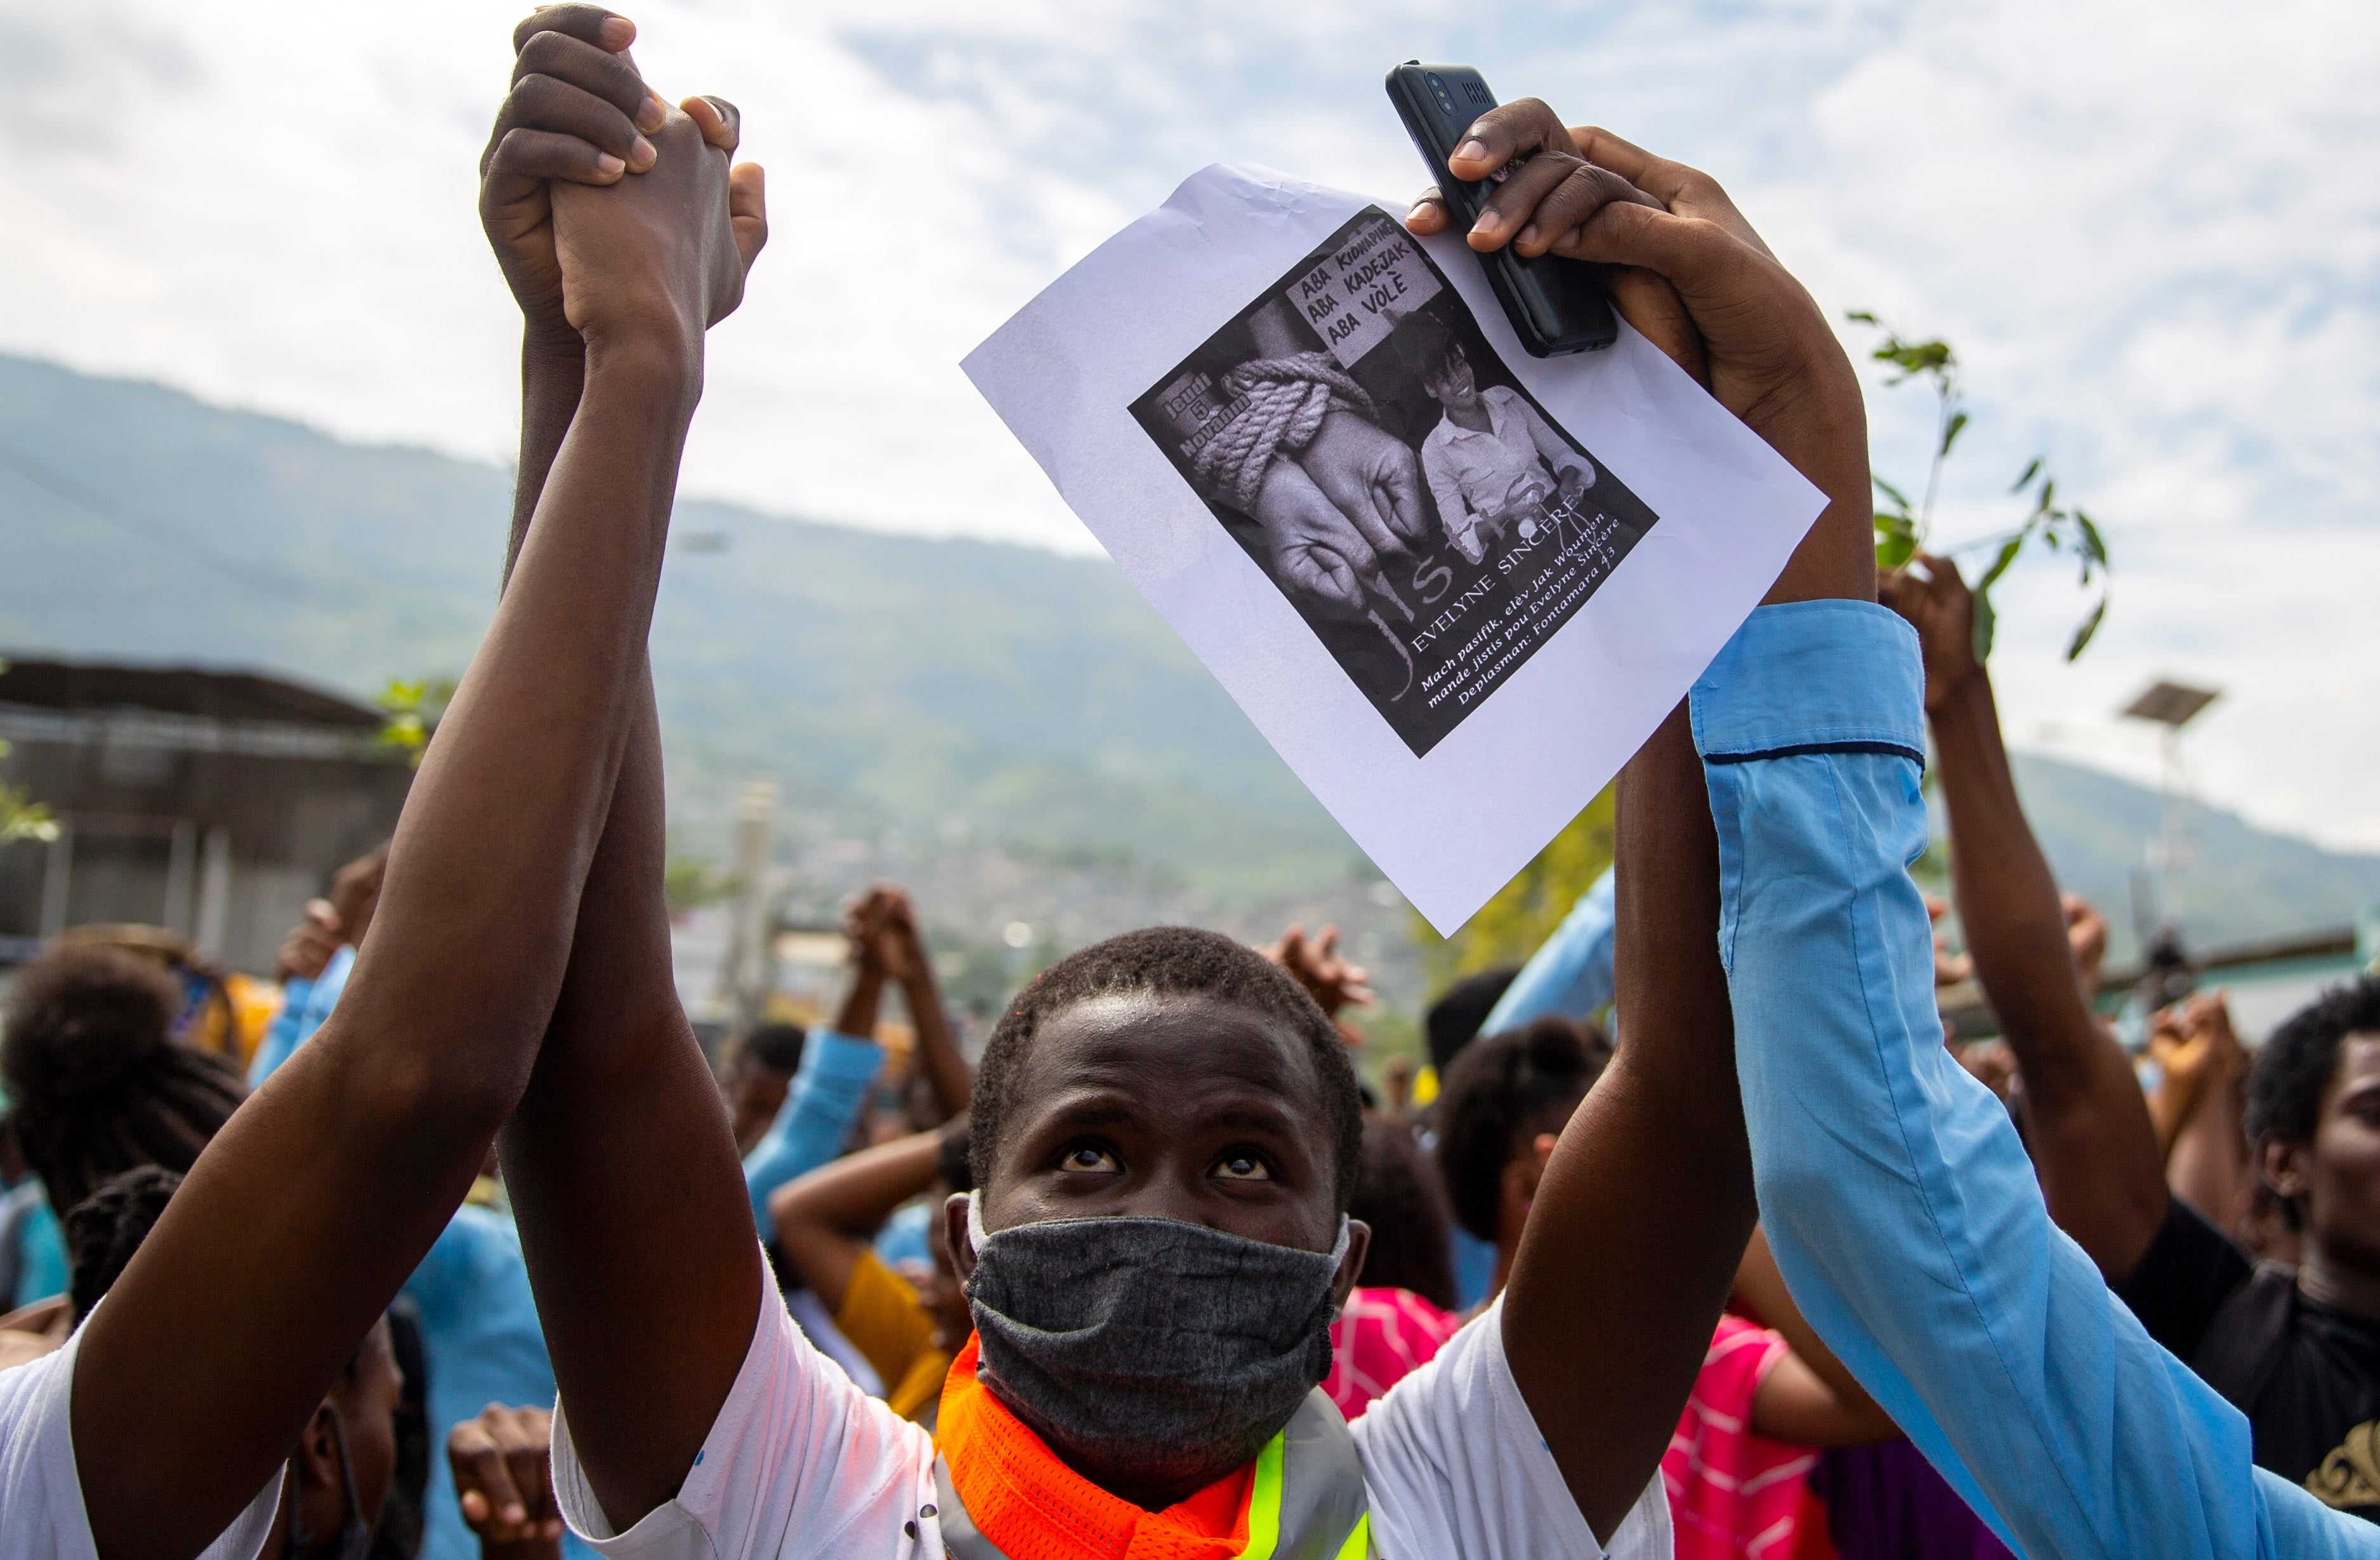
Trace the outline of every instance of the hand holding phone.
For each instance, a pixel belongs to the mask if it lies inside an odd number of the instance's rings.
[[[1617,318],[1598,268],[1557,256],[1523,257],[1510,244],[1479,256],[1492,287],[1523,345],[1532,356],[1543,358],[1606,347],[1618,336]],[[1387,91],[1452,213],[1466,229],[1476,221],[1487,191],[1514,170],[1509,166],[1483,180],[1461,180],[1452,175],[1448,165],[1474,121],[1498,104],[1478,72],[1471,67],[1405,63],[1388,73]]]

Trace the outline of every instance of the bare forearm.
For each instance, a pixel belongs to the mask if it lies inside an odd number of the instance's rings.
[[[1804,1367],[1845,1404],[1871,1403],[1855,1378],[1818,1336],[1794,1301],[1776,1264],[1764,1233],[1755,1228],[1738,1273],[1736,1293],[1764,1324],[1779,1334]]]
[[[2125,1275],[2145,1249],[2167,1212],[2162,1150],[2129,1060],[2092,1016],[2080,993],[2056,884],[2018,803],[1988,680],[1977,670],[1955,688],[1932,714],[1950,830],[1954,891],[1979,981],[1998,1015],[2024,1081],[2034,1154],[2051,1214],[2112,1279]]]
[[[1718,953],[1718,847],[1682,704],[1622,774],[1619,797],[1618,945],[1615,960],[1622,1035],[1617,1057],[1564,1131],[1534,1202],[1504,1303],[1504,1339],[1516,1381],[1589,1525],[1607,1539],[1654,1475],[1700,1366],[1755,1215],[1752,1172],[1733,1066],[1731,1013]]]
[[[560,1393],[569,1405],[572,1433],[599,1502],[622,1530],[675,1493],[711,1424],[749,1345],[765,1283],[730,1127],[714,1081],[674,996],[663,890],[663,792],[657,722],[648,682],[639,685],[631,741],[580,911],[569,966],[533,1079],[504,1137],[504,1161]]]
[[[872,1039],[875,1034],[884,977],[881,968],[864,957],[856,968],[843,1005],[838,1010],[833,1025],[837,1032],[860,1040]]]
[[[630,689],[642,687],[644,656],[680,452],[697,393],[699,369],[672,363],[669,353],[633,351],[595,365],[495,618],[426,756],[391,849],[383,900],[349,992],[369,1012],[414,1015],[444,1010],[475,1014],[478,1032],[450,1067],[501,1067],[518,1089],[560,983],[584,883],[619,768]],[[398,945],[416,952],[401,965],[373,953]],[[512,1045],[488,1043],[491,1033],[528,1036]]]
[[[929,963],[921,937],[913,951],[917,968],[902,981],[905,996],[917,1036],[919,1057],[946,1120],[965,1115],[970,1103],[974,1072],[960,1051]]]
[[[566,341],[548,341],[525,334],[522,368],[523,396],[512,520],[501,579],[508,581],[528,531],[529,523],[583,395],[586,348],[574,333]]]
[[[2001,736],[1988,677],[1979,670],[1962,680],[1931,714],[1939,760],[1937,774],[1949,812],[1954,893],[1976,974],[2024,1068],[2029,1091],[2060,1091],[2070,1079],[2087,1081],[2106,1070],[2105,1047],[2082,1042],[2098,1032],[2081,997],[2056,882],[2021,809]]]
[[[941,1132],[917,1134],[845,1157],[789,1182],[770,1197],[769,1211],[782,1255],[831,1311],[840,1311],[861,1250],[895,1208],[931,1187],[940,1170]]]
[[[771,1213],[782,1231],[790,1222],[856,1237],[872,1236],[897,1207],[929,1188],[939,1173],[942,1134],[937,1130],[917,1133],[852,1154],[795,1179],[771,1196]]]
[[[2218,1078],[2204,1081],[2192,1109],[2183,1119],[2167,1163],[2167,1179],[2170,1191],[2218,1229],[2229,1230],[2239,1212],[2240,1196],[2251,1173],[2241,1119],[2240,1091],[2236,1079]]]

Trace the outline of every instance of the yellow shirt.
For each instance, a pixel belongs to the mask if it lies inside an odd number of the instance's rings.
[[[892,1271],[871,1249],[861,1249],[834,1323],[886,1384],[886,1403],[897,1414],[913,1420],[938,1404],[952,1356],[933,1347],[934,1321],[909,1283]]]

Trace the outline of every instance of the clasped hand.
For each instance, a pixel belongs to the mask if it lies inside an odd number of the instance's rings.
[[[673,109],[645,85],[627,51],[636,30],[629,20],[595,5],[567,4],[541,8],[516,27],[514,81],[482,157],[480,207],[484,227],[527,320],[533,347],[654,338],[687,349],[740,302],[746,274],[767,238],[761,168],[728,162],[740,139],[740,117],[734,105],[715,97],[690,97]]]
[[[1773,602],[1815,596],[1873,597],[1872,517],[1864,406],[1851,362],[1810,296],[1780,264],[1714,179],[1593,128],[1569,128],[1544,103],[1526,99],[1493,109],[1475,122],[1448,166],[1457,178],[1482,180],[1518,159],[1525,161],[1490,192],[1466,242],[1483,253],[1506,247],[1530,258],[1549,254],[1610,265],[1613,300],[1632,325],[1708,387],[1712,395],[1827,494],[1831,505],[1771,593]],[[1418,236],[1445,231],[1450,213],[1439,190],[1421,194],[1406,221]]]

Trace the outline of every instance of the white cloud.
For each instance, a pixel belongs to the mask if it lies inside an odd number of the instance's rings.
[[[956,360],[1038,287],[1205,161],[1245,157],[1390,195],[1419,182],[1378,84],[1399,57],[1469,57],[1508,93],[1534,91],[1719,175],[1830,311],[1865,305],[1961,347],[1976,420],[1945,492],[1941,536],[1976,537],[2007,523],[2006,481],[2037,450],[2105,524],[2119,567],[2115,614],[2079,667],[2057,662],[2080,602],[2049,568],[2021,568],[2003,590],[2000,676],[2012,731],[2140,767],[2105,713],[2155,672],[2194,673],[2231,690],[2192,737],[2202,790],[2268,822],[2380,847],[2380,809],[2360,779],[2380,757],[2380,722],[2362,675],[2380,475],[2371,439],[2380,392],[2380,130],[2365,106],[2380,56],[2380,10],[2348,0],[2277,0],[2250,9],[2195,0],[1980,0],[1912,8],[1875,0],[1475,7],[1457,17],[1419,0],[972,5],[951,0],[660,0],[638,7],[640,64],[667,91],[720,91],[747,108],[749,153],[771,166],[775,240],[742,316],[718,336],[686,487],[818,518],[1086,547],[1088,540],[956,372]],[[356,437],[403,439],[501,458],[512,443],[516,328],[471,213],[475,156],[505,76],[512,7],[432,0],[397,15],[285,4],[193,9],[155,0],[0,1],[0,345],[298,415]],[[1919,469],[1931,420],[1920,395],[1876,383],[1876,459],[1893,474]]]

